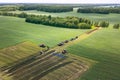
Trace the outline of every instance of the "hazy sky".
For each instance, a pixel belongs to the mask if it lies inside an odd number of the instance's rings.
[[[120,5],[120,0],[0,0],[0,3],[6,2],[9,3],[14,3],[12,2],[21,3],[119,3]]]

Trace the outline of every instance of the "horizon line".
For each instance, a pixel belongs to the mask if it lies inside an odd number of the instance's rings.
[[[41,3],[35,2],[37,3],[33,2],[0,2],[0,4],[6,4],[4,3],[11,4],[20,4],[27,3],[40,4],[119,4],[120,6],[120,3]]]

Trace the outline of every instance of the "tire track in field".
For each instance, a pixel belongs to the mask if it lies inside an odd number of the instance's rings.
[[[25,61],[27,62],[21,66],[18,65],[23,63],[22,62],[17,65],[18,64],[11,66],[8,67],[8,71],[5,73],[9,74],[14,77],[13,80],[38,80],[42,78],[50,72],[52,72],[59,68],[61,68],[61,67],[64,63],[64,61],[63,61],[64,59],[61,59],[56,56],[53,56],[50,52],[49,54],[45,53],[44,55],[40,55],[34,56],[33,57],[31,61],[27,60],[29,61]],[[66,73],[63,73],[67,75],[62,77],[64,77],[63,80],[73,80],[77,78],[87,70],[88,70],[89,66],[86,65],[88,64],[84,64],[84,62],[82,63],[78,61],[77,60],[77,64],[74,60],[73,63],[73,64],[64,65],[65,68],[67,68],[66,70],[70,71],[70,74],[65,72]],[[70,41],[67,43],[66,43],[62,46],[56,46],[48,51],[54,50],[58,52],[60,52],[67,47],[76,43],[87,38],[97,31],[98,30],[101,28],[97,28],[95,29],[94,29],[82,34],[83,35],[78,36],[78,38],[72,41]],[[70,56],[68,61],[68,59],[67,58],[68,63],[70,60],[73,60]],[[58,79],[59,80],[62,78],[57,77]],[[60,72],[58,76],[62,75],[61,74]],[[58,63],[62,62],[61,64]],[[49,80],[49,78],[47,79]]]

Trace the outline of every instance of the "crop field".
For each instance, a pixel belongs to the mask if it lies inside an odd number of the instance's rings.
[[[20,44],[10,47],[6,48],[0,50],[0,67],[4,66],[8,64],[12,64],[11,63],[19,60],[20,59],[25,58],[29,56],[35,54],[33,53],[37,53],[37,52],[42,50],[42,48],[40,48],[36,45],[31,42],[27,41],[28,42],[24,42]]]
[[[14,13],[18,13],[25,12],[29,14],[43,15],[51,15],[57,17],[55,16],[63,17],[70,16],[74,16],[78,17],[87,18],[94,21],[108,21],[111,23],[109,24],[120,23],[119,20],[120,22],[120,17],[119,19],[120,14],[102,14],[88,13],[78,13],[74,11],[72,12],[56,13],[52,13],[40,11],[31,10],[29,11],[13,11]]]
[[[61,28],[53,27],[42,25],[27,23],[26,23],[24,19],[20,18],[10,17],[0,16],[0,48],[2,48],[14,45],[20,42],[27,41],[31,41],[37,43],[35,44],[39,44],[43,43],[51,47],[55,46],[57,44],[62,41],[67,40],[65,39],[70,39],[71,37],[79,35],[87,31],[87,28],[86,30],[76,29],[71,29]]]
[[[34,10],[18,11],[23,9],[17,9],[15,10],[17,11],[8,11],[5,13],[0,13],[0,15],[4,15],[5,16],[0,16],[0,80],[120,80],[120,29],[119,23],[120,25],[120,17],[119,19],[120,14],[112,14],[114,13],[107,14],[85,13],[77,13],[77,8],[70,12],[52,13]],[[102,23],[101,23],[95,27],[96,26],[91,24],[89,25],[93,27],[90,29],[73,29],[70,27],[65,28],[64,26],[58,27],[60,25],[48,26],[51,25],[47,23],[54,23],[57,24],[59,23],[65,25],[65,23],[69,23],[69,24],[73,23],[75,27],[83,23],[88,24],[87,18],[95,22],[96,21],[101,21],[99,22],[106,21]],[[68,16],[73,17],[63,23],[60,23],[63,19],[52,19],[55,17],[59,18],[60,17],[65,17],[70,18],[66,16]],[[31,17],[30,20],[34,23],[31,23],[25,22],[25,18],[28,18]],[[52,15],[45,18],[40,17],[36,16],[37,15]],[[26,14],[15,14],[10,15],[10,13],[21,13],[23,12],[28,13]],[[82,17],[77,19],[76,18],[71,16]],[[27,15],[27,14],[36,14],[34,15]],[[5,10],[9,10],[9,5],[7,9]],[[86,25],[82,25],[83,28]],[[86,18],[82,20],[81,19],[81,18]],[[110,24],[109,27],[106,25]],[[42,20],[44,25],[42,25]],[[115,25],[113,29],[113,27],[114,23]],[[7,13],[9,12],[10,12],[8,15]],[[58,23],[57,23],[57,20],[59,21]],[[109,23],[106,22],[109,21]],[[22,16],[21,18],[19,17]],[[36,24],[39,23],[41,24]]]
[[[89,69],[94,62],[94,61],[84,58],[69,54],[70,55],[64,55],[59,52],[55,52],[54,50],[51,50],[42,54],[39,53],[40,49],[33,44],[34,43],[29,42],[25,42],[20,44],[19,44],[15,46],[8,48],[5,49],[7,50],[1,50],[0,52],[2,52],[0,56],[0,58],[4,64],[5,65],[1,65],[1,77],[6,80],[65,80],[70,79],[68,80],[73,80],[77,78],[87,70]],[[13,50],[9,52],[11,53],[10,54],[8,54],[4,52],[9,50]],[[20,52],[25,52],[23,53],[20,56]],[[24,58],[27,55],[29,55],[28,57]],[[34,51],[37,51],[37,50],[39,51],[35,53]],[[3,58],[3,53],[5,54]],[[20,61],[18,61],[14,60],[16,59]],[[10,64],[8,63],[13,62]],[[31,55],[32,53],[32,56],[29,56]],[[8,57],[7,58],[7,59],[4,58]],[[33,51],[31,51],[32,49]]]
[[[1,72],[1,68],[12,65],[12,64],[17,63],[23,59],[27,59],[25,58],[32,56],[42,50],[45,50],[41,48],[29,41],[25,42],[23,42],[13,46],[2,49],[0,51],[0,80],[3,80],[1,78],[3,75],[2,70]],[[12,80],[11,77],[9,77],[5,75],[4,78],[4,80]]]
[[[119,50],[120,44],[120,38],[119,33],[120,35],[120,30],[106,29],[102,29],[98,31],[94,34],[88,38],[80,42],[68,47],[67,49],[69,52],[79,56],[94,60],[98,62],[97,64],[90,69],[84,74],[80,80],[119,80],[120,78],[119,73],[120,75],[120,48]]]

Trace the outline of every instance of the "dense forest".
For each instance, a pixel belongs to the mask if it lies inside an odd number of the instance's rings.
[[[26,19],[26,23],[27,22],[38,24],[41,24],[53,26],[67,28],[83,29],[91,29],[92,22],[90,20],[82,18],[74,17],[67,17],[63,18],[59,17],[51,17],[50,15],[48,16],[41,16],[43,15],[37,16],[33,15],[29,15]]]
[[[47,6],[33,5],[25,5],[23,6],[22,6],[18,9],[21,10],[35,10],[39,11],[52,12],[66,12],[73,11],[73,7],[67,6]]]
[[[77,12],[80,13],[96,13],[103,14],[116,13],[120,13],[120,7],[116,7],[114,8],[79,8]]]
[[[55,6],[57,7],[51,6],[42,6],[44,7],[40,7],[36,10],[40,11],[51,12],[66,12],[73,11],[73,7],[68,7],[62,6],[64,7],[60,6]]]
[[[19,9],[19,10],[23,11],[24,10],[36,10],[41,6],[37,5],[22,5],[24,6],[20,6]]]

